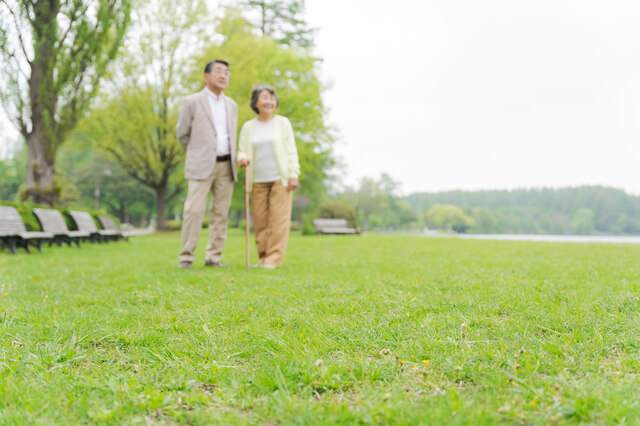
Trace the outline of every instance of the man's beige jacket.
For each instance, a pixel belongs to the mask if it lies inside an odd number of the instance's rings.
[[[191,180],[204,180],[212,174],[216,163],[217,136],[207,96],[207,88],[200,92],[187,96],[180,107],[176,130],[176,136],[180,144],[186,150],[185,171],[185,178]],[[230,142],[231,165],[234,181],[237,181],[236,156],[238,109],[236,102],[224,95],[224,100],[226,108],[228,131]]]

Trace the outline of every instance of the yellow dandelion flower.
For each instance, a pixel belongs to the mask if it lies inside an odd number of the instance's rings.
[[[253,311],[253,308],[251,307],[248,308],[249,311]]]
[[[404,283],[401,281],[398,283],[401,285]]]
[[[417,279],[415,279],[416,284],[418,282],[420,281]]]
[[[403,365],[405,362],[406,361],[402,360],[399,362]]]
[[[313,383],[317,383],[318,381],[315,379],[313,379]]]
[[[430,362],[429,360],[424,360],[421,362],[425,365],[423,366],[428,366]]]
[[[280,293],[276,291],[272,294],[277,295]]]

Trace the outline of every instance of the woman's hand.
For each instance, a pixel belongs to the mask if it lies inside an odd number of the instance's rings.
[[[239,168],[240,167],[245,167],[249,166],[250,162],[251,161],[247,158],[244,158],[238,161]]]
[[[296,189],[299,185],[298,179],[294,178],[289,178],[288,183],[287,189],[288,191],[292,191]]]

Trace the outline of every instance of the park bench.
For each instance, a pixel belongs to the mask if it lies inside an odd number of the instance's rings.
[[[92,242],[98,241],[101,242],[106,242],[112,239],[117,240],[120,236],[119,232],[115,230],[99,230],[96,225],[92,217],[88,212],[70,211],[70,214],[76,224],[78,230],[90,233],[90,238]]]
[[[34,208],[33,211],[40,224],[43,231],[52,233],[55,237],[51,240],[49,240],[49,245],[55,243],[60,246],[62,242],[66,242],[70,246],[73,241],[79,248],[81,240],[90,239],[91,235],[89,232],[81,231],[69,231],[63,218],[61,213],[57,210],[50,209]]]
[[[112,217],[106,216],[98,216],[98,219],[103,229],[103,230],[113,232],[116,240],[123,238],[127,239],[127,236],[121,231],[119,229]]]
[[[313,222],[315,229],[316,233],[325,234],[356,234],[357,230],[349,227],[346,219],[314,219]]]
[[[17,247],[22,247],[30,254],[29,246],[32,245],[41,251],[42,242],[50,240],[55,236],[47,232],[27,232],[24,223],[18,212],[14,207],[6,206],[0,206],[0,247],[6,247],[10,250],[12,254],[16,253]]]

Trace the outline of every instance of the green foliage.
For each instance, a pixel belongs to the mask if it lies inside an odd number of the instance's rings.
[[[351,205],[341,201],[329,200],[322,203],[314,213],[315,218],[323,218],[330,219],[334,218],[347,220],[349,227],[354,228],[358,228],[356,209]]]
[[[178,270],[179,233],[165,233],[133,238],[127,243],[44,248],[43,253],[14,256],[0,250],[0,378],[2,423],[11,424],[362,424],[626,424],[640,418],[638,377],[638,287],[640,246],[625,244],[566,244],[475,241],[446,238],[416,238],[368,234],[358,237],[291,235],[284,267],[278,270],[244,269],[244,231],[231,230],[225,249],[226,269],[205,268],[202,263],[207,231],[202,231],[197,263],[188,271]]]
[[[95,190],[99,189],[99,206],[110,214],[117,217],[122,222],[135,223],[144,226],[152,215],[155,207],[153,192],[143,185],[129,176],[117,163],[112,163],[102,156],[98,154],[96,149],[83,140],[74,139],[64,146],[58,154],[57,162],[60,172],[67,176],[69,181],[75,185],[80,194],[78,205],[94,208],[95,204]]]
[[[579,208],[574,214],[572,224],[573,231],[578,234],[583,234],[585,235],[592,234],[594,229],[594,214],[592,210],[587,208]]]
[[[181,221],[172,220],[168,220],[165,222],[165,226],[164,230],[171,231],[177,231],[181,230],[182,225]]]
[[[313,38],[315,30],[309,28],[303,16],[304,0],[243,0],[243,7],[256,10],[258,13],[259,18],[256,25],[260,30],[262,35],[266,35],[275,40],[282,45],[301,48],[309,48],[314,45]]]
[[[301,231],[302,235],[315,235],[315,228],[313,224],[314,214],[310,213],[304,213],[302,216],[302,222]]]
[[[570,234],[575,232],[595,234],[640,234],[640,196],[629,195],[618,189],[599,186],[585,186],[576,188],[515,190],[511,191],[455,191],[436,193],[412,194],[405,199],[416,209],[421,209],[423,205],[444,204],[452,204],[471,211],[472,216],[476,222],[472,232],[511,233]],[[475,217],[473,211],[479,208],[488,209],[496,220],[495,226],[486,227],[493,221],[485,222],[487,210],[483,213],[483,217]],[[590,220],[585,209],[592,211],[593,216]]]
[[[45,190],[37,185],[35,189],[31,188],[24,184],[19,187],[16,197],[19,201],[24,202],[39,197],[43,197],[43,194],[50,194],[45,199],[49,200],[50,207],[62,207],[76,204],[80,198],[80,194],[75,185],[67,180],[64,174],[58,173],[54,178],[54,185],[49,189]]]
[[[10,157],[5,159],[0,159],[0,200],[11,200],[16,199],[20,186],[24,182],[26,173],[26,151],[23,146],[22,150],[12,153]]]
[[[216,31],[224,37],[220,44],[210,44],[197,61],[203,65],[195,70],[190,80],[194,91],[202,87],[202,67],[214,57],[230,61],[231,79],[225,93],[238,103],[240,125],[256,116],[250,107],[250,98],[253,87],[258,84],[268,84],[274,87],[278,96],[280,105],[277,113],[288,118],[294,128],[301,169],[300,187],[295,193],[304,203],[294,203],[293,218],[300,217],[301,211],[310,212],[316,208],[326,191],[325,183],[329,170],[335,162],[331,149],[334,139],[331,128],[326,125],[326,112],[321,95],[325,88],[318,76],[317,69],[319,59],[302,50],[286,48],[269,37],[260,37],[253,33],[254,28],[237,9],[227,9],[226,15],[217,22]],[[232,209],[238,213],[244,204],[244,181],[240,179],[235,188]]]
[[[499,231],[499,223],[497,218],[491,209],[480,207],[471,209],[471,218],[473,219],[474,223],[471,231],[475,233],[481,233],[488,234],[495,233]]]
[[[464,214],[462,209],[453,205],[443,205],[437,204],[430,208],[426,215],[426,222],[429,227],[439,229],[448,230],[452,230],[456,232],[464,232],[475,225],[473,219]]]
[[[19,0],[0,3],[0,93],[0,99],[7,110],[9,116],[28,143],[28,163],[24,194],[37,200],[53,204],[58,201],[58,186],[54,184],[56,152],[88,107],[97,90],[99,81],[106,71],[107,66],[115,56],[129,22],[130,0],[102,0],[66,2],[42,0]]]
[[[179,177],[179,172],[184,160],[184,153],[175,137],[179,98],[187,92],[186,77],[194,65],[193,55],[200,52],[207,38],[203,30],[206,9],[204,1],[189,1],[170,0],[162,2],[146,1],[138,3],[134,15],[135,32],[129,35],[114,69],[112,76],[98,106],[83,125],[83,132],[110,161],[117,163],[127,174],[153,191],[155,195],[157,223],[159,229],[164,228],[167,205],[184,191],[184,180]]]
[[[366,177],[361,179],[359,185],[356,189],[348,188],[343,192],[336,195],[336,199],[355,206],[359,220],[365,230],[394,230],[420,228],[417,215],[410,204],[400,198],[400,184],[389,175],[384,173],[377,179]]]
[[[171,176],[183,162],[184,154],[174,136],[176,117],[175,112],[165,121],[163,116],[157,114],[153,93],[149,91],[140,92],[136,88],[122,93],[119,99],[102,108],[95,109],[83,126],[83,135],[90,138],[95,145],[112,161],[117,163],[130,176],[155,191],[168,189]],[[171,194],[167,194],[167,198],[172,198],[181,192],[182,187],[177,187]]]

